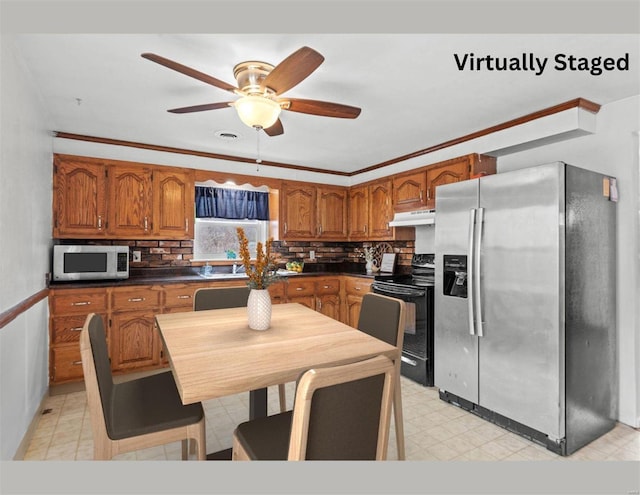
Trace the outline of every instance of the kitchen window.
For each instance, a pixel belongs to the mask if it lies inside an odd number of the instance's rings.
[[[228,185],[207,184],[196,185],[195,202],[196,214],[194,236],[194,261],[215,261],[235,259],[239,259],[239,247],[236,228],[243,227],[249,243],[249,248],[252,258],[255,256],[258,241],[264,245],[268,238],[269,230],[269,201],[267,188],[255,188],[249,189]]]

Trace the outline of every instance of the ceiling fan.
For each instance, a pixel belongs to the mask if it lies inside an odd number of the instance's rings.
[[[142,57],[208,84],[241,96],[237,100],[170,109],[171,113],[187,113],[235,107],[241,120],[250,127],[264,130],[267,135],[272,136],[283,134],[284,130],[278,115],[283,110],[320,116],[354,119],[362,112],[360,108],[336,103],[306,99],[284,97],[280,96],[301,82],[317,69],[324,60],[323,55],[306,46],[297,50],[275,66],[264,62],[252,61],[241,62],[235,66],[233,72],[237,82],[237,87],[174,61],[152,53],[142,53]]]

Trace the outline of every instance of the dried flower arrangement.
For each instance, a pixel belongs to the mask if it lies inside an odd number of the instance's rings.
[[[243,228],[238,227],[237,232],[239,243],[239,253],[248,278],[247,284],[249,288],[263,290],[273,283],[278,281],[282,278],[276,273],[277,269],[276,262],[271,250],[273,239],[269,238],[266,242],[263,251],[263,246],[261,242],[257,242],[256,257],[255,264],[252,265],[249,251],[248,242]]]

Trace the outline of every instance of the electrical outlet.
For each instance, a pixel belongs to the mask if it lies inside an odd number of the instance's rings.
[[[141,251],[137,250],[136,250],[132,252],[133,256],[133,262],[140,262],[141,260]]]
[[[315,251],[313,250],[312,249],[309,253],[310,260],[315,260]]]

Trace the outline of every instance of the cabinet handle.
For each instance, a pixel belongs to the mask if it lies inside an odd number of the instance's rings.
[[[145,301],[145,298],[129,298],[128,301],[131,302],[140,302]]]
[[[81,365],[82,363],[82,361],[80,360],[78,361],[74,361],[70,364],[75,365]]]
[[[419,200],[422,201],[423,199],[423,191],[424,190],[420,189],[419,196]]]
[[[427,191],[427,200],[430,200],[430,188],[428,188]]]
[[[83,327],[73,327],[75,328],[71,328],[68,330],[74,332],[78,332],[82,331]]]
[[[187,218],[185,218],[185,232],[188,232],[189,230],[189,219]]]
[[[296,291],[300,291],[304,289],[302,287],[298,287],[297,286]]]
[[[82,301],[80,302],[76,302],[70,304],[73,306],[84,306],[89,305],[92,303],[89,301]]]
[[[284,225],[284,233],[286,236],[287,232],[287,222],[285,222]]]
[[[365,223],[364,228],[364,232],[366,235],[367,231],[367,226]]]
[[[180,295],[176,297],[179,299],[189,299],[192,297],[189,295]]]
[[[102,216],[100,216],[102,215],[98,216],[98,230],[102,230]]]
[[[357,286],[353,288],[357,291],[360,291],[361,290],[360,287]]]
[[[329,289],[333,287],[330,285],[324,285],[323,288],[325,289]]]
[[[147,232],[148,230],[148,217],[145,216],[144,219],[144,231]]]
[[[318,310],[321,310],[322,306],[322,301],[320,300],[318,300]]]
[[[319,228],[319,235],[322,235],[322,226],[320,223]]]

